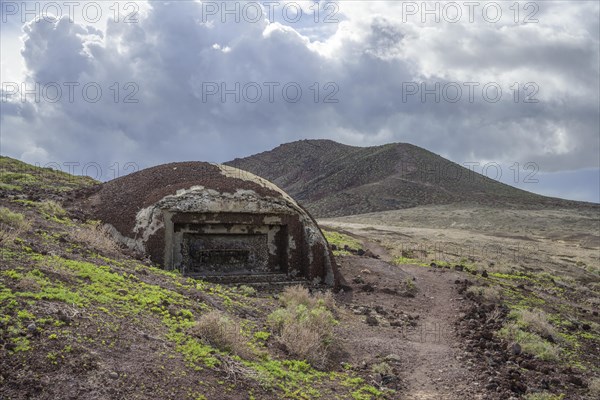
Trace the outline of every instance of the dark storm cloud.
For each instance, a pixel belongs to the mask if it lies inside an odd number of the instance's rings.
[[[311,25],[306,18],[295,24],[285,20],[248,22],[206,18],[201,3],[185,2],[155,3],[133,24],[109,22],[105,28],[66,20],[30,22],[24,26],[22,52],[28,84],[58,82],[64,93],[57,102],[33,102],[30,95],[24,103],[15,95],[2,108],[2,152],[29,161],[94,161],[107,166],[114,162],[132,161],[142,166],[183,159],[222,161],[270,149],[281,143],[304,138],[329,138],[350,144],[371,145],[395,141],[411,142],[456,160],[527,160],[537,162],[544,171],[598,167],[598,18],[598,5],[593,2],[541,4],[538,24],[443,23],[423,25],[402,21],[397,3],[352,2],[341,4],[338,23]],[[449,85],[463,89],[461,100],[451,103],[452,89],[437,102],[434,95],[407,94],[407,89],[424,83],[426,88]],[[503,97],[495,103],[483,98],[482,87],[492,81],[503,87]],[[535,82],[537,103],[523,103],[529,92],[522,85]],[[478,82],[473,101],[469,101],[465,82]],[[73,101],[69,100],[64,82],[76,82]],[[95,103],[88,99],[99,86],[103,96]],[[514,102],[513,82],[519,82],[519,102]],[[223,96],[221,89],[237,91]],[[303,92],[296,103],[297,87]]]

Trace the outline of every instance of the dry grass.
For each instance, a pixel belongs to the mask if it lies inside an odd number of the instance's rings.
[[[62,218],[66,216],[66,212],[62,206],[57,202],[53,200],[45,200],[37,204],[37,208],[43,213],[53,217]]]
[[[531,354],[542,360],[551,361],[558,361],[560,358],[560,349],[559,347],[548,342],[535,333],[524,331],[518,324],[513,322],[505,326],[498,332],[500,337],[516,342],[520,344],[524,352]]]
[[[247,297],[255,297],[257,296],[257,292],[256,289],[250,286],[246,285],[240,285],[237,289],[238,292]]]
[[[514,265],[498,264],[496,264],[492,266],[487,266],[489,267],[487,269],[489,273],[494,273],[507,274],[512,275],[522,270],[523,269],[519,267]]]
[[[83,244],[95,250],[107,255],[114,256],[118,255],[120,251],[120,248],[118,244],[111,236],[106,228],[97,221],[92,221],[81,225],[71,231],[69,236],[73,242]]]
[[[595,308],[600,308],[600,283],[594,283],[589,283],[586,285],[577,284],[575,287],[575,291],[580,295],[584,304],[586,303]]]
[[[406,278],[402,283],[401,287],[402,285],[401,295],[407,297],[414,297],[418,293],[418,289],[414,282],[411,278]]]
[[[589,392],[592,396],[596,398],[600,398],[600,377],[596,377],[591,379],[588,385]]]
[[[393,368],[386,362],[383,362],[375,364],[371,367],[371,371],[375,374],[379,374],[383,376],[388,375],[392,375],[393,373]]]
[[[205,314],[197,321],[196,325],[192,328],[191,333],[200,338],[207,344],[222,350],[239,356],[245,359],[253,359],[257,356],[250,346],[247,339],[243,334],[239,324],[231,319],[223,313],[215,310]]]
[[[310,309],[321,306],[331,311],[335,311],[336,306],[334,297],[330,291],[322,293],[318,293],[311,295],[307,289],[299,284],[295,286],[287,287],[280,295],[279,300],[284,307],[291,307],[299,305],[303,305]]]
[[[285,347],[288,353],[292,356],[304,359],[316,367],[325,367],[328,357],[328,346],[324,345],[322,338],[323,331],[319,329],[315,329],[307,324],[297,323],[285,323],[280,331],[278,339]]]
[[[556,339],[559,337],[556,328],[549,323],[547,314],[544,311],[535,309],[536,310],[523,310],[519,311],[519,320],[530,330],[541,335],[542,337],[546,337],[551,336]]]
[[[502,308],[496,307],[487,315],[487,320],[488,322],[492,322],[501,321],[504,315],[504,314],[501,309]]]
[[[8,245],[22,233],[26,231],[30,228],[31,224],[25,217],[24,215],[13,211],[5,207],[0,207],[0,242],[4,246]]]
[[[40,284],[32,278],[23,276],[19,280],[15,285],[15,289],[16,289],[20,292],[38,292],[41,288]]]
[[[482,297],[485,300],[492,303],[496,303],[502,300],[502,292],[500,288],[495,286],[471,286],[467,289],[467,293],[471,293],[474,295]]]
[[[332,312],[335,311],[335,303],[330,291],[323,294],[310,295],[307,289],[301,286],[287,287],[280,296],[280,300],[283,306],[269,315],[268,320],[272,330],[279,342],[284,345],[290,355],[307,361],[317,368],[324,368],[328,360],[330,347],[334,340],[334,328],[337,323]]]
[[[556,340],[560,340],[560,335],[558,335],[556,328],[549,323],[548,316],[544,311],[537,309],[529,310],[512,310],[508,317],[513,320],[500,331],[500,335],[517,342],[521,345],[524,351],[537,356],[541,359],[556,361],[560,358],[560,347],[547,341],[547,338],[551,337]]]

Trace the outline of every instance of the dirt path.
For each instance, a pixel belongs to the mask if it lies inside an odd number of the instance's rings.
[[[467,303],[457,292],[455,283],[456,279],[464,279],[464,275],[445,269],[438,270],[408,265],[397,266],[389,263],[390,257],[386,249],[357,235],[352,235],[362,239],[365,246],[382,258],[377,259],[353,256],[343,257],[341,264],[342,271],[353,290],[342,299],[348,311],[345,319],[346,331],[342,333],[347,346],[353,349],[351,361],[373,371],[384,362],[394,367],[393,371],[399,382],[396,386],[397,393],[394,398],[403,399],[461,400],[486,398],[483,387],[484,378],[471,369],[470,361],[460,346],[461,340],[454,327]],[[414,297],[407,297],[401,294],[406,281],[411,281],[419,289]],[[374,373],[374,379],[377,384],[382,376]]]
[[[460,339],[456,336],[455,323],[459,316],[463,304],[453,286],[454,274],[434,271],[420,267],[402,266],[403,270],[415,277],[421,295],[416,298],[415,309],[421,316],[417,334],[409,340],[403,354],[408,367],[404,371],[403,378],[407,383],[406,398],[415,399],[451,399],[484,398],[478,395],[480,384],[469,367],[459,346]]]

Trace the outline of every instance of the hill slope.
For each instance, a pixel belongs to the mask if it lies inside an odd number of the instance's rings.
[[[545,197],[521,190],[486,177],[419,147],[404,143],[395,143],[372,147],[354,147],[327,140],[304,140],[281,145],[272,150],[241,159],[232,160],[226,164],[257,174],[275,183],[319,217],[331,217],[407,208],[431,204],[445,204],[466,202],[496,206],[575,206],[578,202]]]
[[[278,301],[270,292],[261,292],[247,286],[225,286],[183,277],[179,273],[166,271],[130,256],[112,241],[97,221],[86,221],[82,213],[64,209],[62,205],[78,196],[72,189],[83,189],[95,184],[93,180],[35,167],[6,157],[0,157],[0,399],[191,399],[226,399],[391,398],[386,389],[379,390],[367,383],[368,371],[345,370],[339,362],[326,357],[336,323],[333,312],[337,312],[330,295],[309,296],[307,289],[291,289],[295,297],[280,292]],[[283,344],[283,332],[293,332],[294,348]],[[320,322],[319,330],[306,324]],[[289,325],[298,323],[301,329],[291,329]]]
[[[328,236],[340,251],[337,258],[351,285],[334,297],[294,287],[281,291],[256,291],[247,286],[221,285],[186,278],[175,272],[164,271],[130,256],[110,239],[97,221],[86,221],[86,214],[75,211],[78,197],[95,181],[40,169],[6,158],[0,158],[0,399],[197,399],[352,399],[363,400],[413,398],[460,400],[465,398],[508,399],[526,393],[538,398],[597,399],[600,392],[598,353],[597,281],[584,274],[585,282],[548,274],[543,263],[534,263],[535,270],[520,262],[517,270],[500,264],[488,274],[481,269],[492,267],[483,259],[471,257],[452,271],[449,262],[422,263],[406,252],[404,232],[373,230],[371,219],[365,226],[374,240],[330,231]],[[533,310],[546,325],[530,326],[508,311],[512,305],[518,311]],[[587,267],[558,245],[550,253],[580,268]],[[502,332],[524,339],[523,354],[515,354]],[[540,326],[555,335],[545,339],[535,333]],[[538,353],[548,356],[560,354],[559,360],[535,358]],[[570,217],[564,221],[581,230],[577,220]],[[434,323],[437,334],[428,338]],[[496,304],[483,296],[490,292]],[[462,254],[455,254],[456,262],[462,262]],[[472,247],[472,234],[465,243]],[[594,263],[588,272],[598,271]],[[60,203],[70,206],[67,212]]]

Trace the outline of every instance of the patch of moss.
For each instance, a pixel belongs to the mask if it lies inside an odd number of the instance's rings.
[[[12,279],[21,279],[23,275],[14,269],[9,269],[11,270],[2,271],[0,274]]]
[[[425,267],[429,267],[429,264],[422,261],[422,260],[411,258],[399,256],[394,258],[393,261],[394,264],[399,265],[405,264],[412,265],[416,265]]]
[[[351,249],[358,249],[362,247],[361,243],[357,240],[347,235],[338,232],[325,230],[322,229],[323,234],[330,245],[334,245],[337,249],[333,251],[334,255],[341,256],[350,255],[351,253],[345,249],[346,246]]]
[[[253,336],[256,341],[264,342],[268,340],[269,339],[271,335],[269,332],[263,331],[257,331],[259,332],[255,332]]]
[[[354,389],[351,393],[352,398],[356,400],[370,400],[374,399],[381,398],[385,393],[366,383],[363,378],[358,377],[354,376],[346,376],[341,382],[342,385]],[[389,393],[394,391],[388,390]]]
[[[366,385],[351,393],[353,399],[358,400],[369,400],[376,399],[382,397],[384,393],[380,391],[374,387],[370,385]]]
[[[78,188],[91,186],[97,184],[98,182],[86,176],[78,176],[69,174],[64,172],[49,168],[42,168],[27,164],[12,158],[0,156],[0,189],[7,190],[23,190],[29,188],[40,188],[57,192],[64,192]]]
[[[531,276],[527,276],[526,274],[519,273],[511,274],[492,272],[488,274],[490,275],[489,276],[496,278],[504,279],[509,280],[529,280]]]
[[[321,397],[320,391],[315,387],[319,381],[327,377],[326,373],[315,370],[306,361],[290,360],[277,360],[270,359],[260,362],[243,362],[246,366],[257,372],[259,381],[263,387],[271,388],[275,387],[281,390],[285,398],[296,399],[312,399]]]

